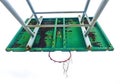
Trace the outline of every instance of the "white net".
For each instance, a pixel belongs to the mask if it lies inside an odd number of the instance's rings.
[[[68,56],[68,52],[61,52],[63,53],[58,52],[53,54],[53,52],[51,53],[50,51],[48,55],[51,60],[58,63],[63,63],[63,72],[66,77],[68,77],[68,74],[67,74],[69,67],[70,61],[72,61],[72,55],[70,51]],[[64,54],[64,55],[63,56],[63,54]]]

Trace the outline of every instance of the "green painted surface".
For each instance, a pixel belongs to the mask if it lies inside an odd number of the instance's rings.
[[[47,28],[40,28],[37,34],[36,38],[32,47],[29,51],[86,51],[89,49],[86,46],[83,36],[82,32],[81,27],[58,27],[57,29],[56,25],[59,24],[64,24],[62,25],[69,24],[79,24],[78,18],[44,18],[42,22],[42,24],[46,25],[51,24],[51,25],[55,25],[55,27]],[[110,42],[106,36],[98,23],[96,23],[94,27],[90,32],[88,36],[89,36],[92,46],[91,51],[105,51],[107,50],[112,51],[113,49],[113,48]],[[27,42],[28,43],[30,36],[22,27],[20,29],[15,36],[6,49],[6,51],[27,51],[26,46]],[[32,19],[30,23],[28,24],[32,25],[35,25],[36,23],[35,19]],[[32,32],[33,30],[35,28],[32,28]]]

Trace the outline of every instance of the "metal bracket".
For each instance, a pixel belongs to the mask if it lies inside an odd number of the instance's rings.
[[[92,46],[90,40],[88,36],[85,36],[86,31],[85,27],[81,26],[82,33],[87,47],[89,49],[91,49]],[[80,15],[78,16],[79,22],[81,22],[81,20]]]
[[[31,48],[33,44],[37,34],[39,29],[41,29],[39,27],[35,27],[34,31],[33,29],[34,35],[34,37],[30,37],[30,38],[26,46],[27,51],[28,50],[31,49]],[[39,22],[40,22],[39,26],[41,23],[43,18],[42,17],[41,15]]]

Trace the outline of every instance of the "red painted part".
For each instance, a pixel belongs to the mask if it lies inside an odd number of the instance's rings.
[[[53,59],[50,55],[50,51],[48,54],[48,55],[51,60],[55,62],[61,63],[66,62],[69,60],[70,60],[71,56],[72,56],[71,52],[69,52],[70,54],[69,58],[66,59],[62,61],[58,61]]]

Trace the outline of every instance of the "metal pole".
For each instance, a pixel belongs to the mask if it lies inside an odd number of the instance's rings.
[[[30,1],[28,0],[26,0],[32,12],[38,23],[39,25],[40,23],[40,22],[36,14],[35,13],[35,12]]]
[[[91,22],[90,27],[89,26],[85,35],[86,36],[87,36],[92,28],[95,24],[98,18],[102,12],[106,5],[109,0],[102,0],[102,1],[98,9],[97,10],[97,11]]]
[[[91,0],[87,0],[85,8],[82,16],[81,23],[84,21],[84,18],[86,14],[90,1]]]
[[[17,13],[7,0],[0,0],[2,3],[11,13],[18,21],[28,33],[32,36],[34,36],[33,32],[27,27],[26,26],[19,15]]]
[[[51,12],[35,12],[35,14],[53,14],[66,13],[83,13],[83,11],[53,11]]]

